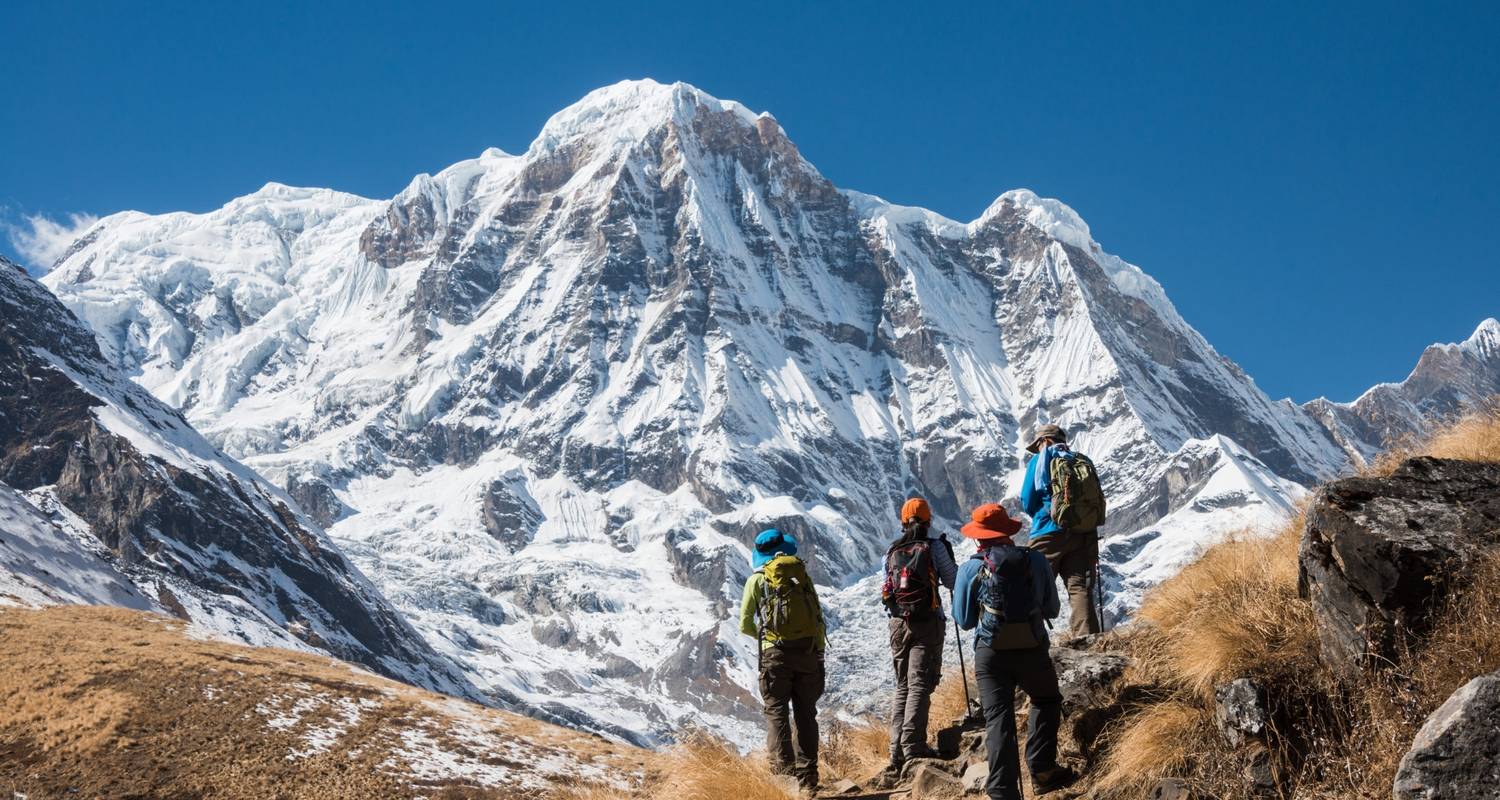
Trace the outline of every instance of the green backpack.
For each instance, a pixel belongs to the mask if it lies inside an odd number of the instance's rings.
[[[1095,467],[1089,458],[1079,453],[1071,453],[1071,457],[1057,456],[1050,461],[1051,517],[1064,530],[1095,530],[1106,523],[1106,503]]]
[[[817,595],[803,562],[794,556],[780,554],[758,570],[764,577],[759,604],[757,610],[762,637],[769,642],[789,641],[818,636],[820,632],[821,614]]]

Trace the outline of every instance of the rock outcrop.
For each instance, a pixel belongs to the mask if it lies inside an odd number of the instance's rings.
[[[1428,718],[1400,763],[1394,787],[1395,800],[1481,800],[1495,798],[1500,791],[1500,670],[1474,679],[1458,690]]]
[[[1300,590],[1312,603],[1323,661],[1336,672],[1352,679],[1377,664],[1390,662],[1404,637],[1419,637],[1429,630],[1436,601],[1465,576],[1467,568],[1480,556],[1500,545],[1500,466],[1422,457],[1406,461],[1388,478],[1357,477],[1331,482],[1319,491],[1309,509],[1300,554]]]
[[[181,416],[105,362],[92,335],[56,298],[13,263],[0,259],[0,485],[24,494],[54,517],[51,536],[80,539],[56,543],[92,554],[160,608],[233,640],[251,644],[314,648],[367,666],[377,672],[441,691],[477,697],[477,692],[448,661],[434,652],[290,498],[205,441]]]

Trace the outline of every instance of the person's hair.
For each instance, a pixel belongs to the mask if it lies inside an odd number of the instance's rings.
[[[930,522],[919,518],[914,517],[903,524],[903,540],[910,541],[921,538],[927,538],[927,534],[930,527]]]

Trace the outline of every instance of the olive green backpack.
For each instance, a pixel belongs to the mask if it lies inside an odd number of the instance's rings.
[[[1078,453],[1057,454],[1050,462],[1051,517],[1064,530],[1095,530],[1106,523],[1106,503],[1095,467],[1088,457]]]
[[[758,610],[760,629],[765,640],[771,642],[789,641],[819,636],[821,626],[821,611],[815,590],[802,561],[794,556],[779,555],[759,569],[764,578]]]

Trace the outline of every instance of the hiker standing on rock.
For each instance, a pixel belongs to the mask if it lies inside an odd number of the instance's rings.
[[[945,537],[930,538],[931,510],[924,498],[912,497],[899,510],[903,533],[886,551],[882,600],[889,614],[889,640],[896,683],[890,731],[891,747],[887,777],[898,778],[906,760],[936,757],[936,752],[926,743],[931,696],[941,677],[946,625],[938,585],[953,589],[957,569],[951,545]]]
[[[741,632],[757,638],[759,647],[759,683],[768,730],[768,751],[772,773],[793,776],[809,795],[817,788],[819,734],[815,706],[825,686],[824,652],[827,634],[816,591],[797,552],[796,539],[773,528],[757,535],[752,561],[754,570],[745,583],[740,616]]]
[[[985,790],[991,800],[1021,800],[1020,769],[1014,708],[1015,691],[1018,686],[1031,700],[1025,753],[1037,795],[1071,784],[1076,776],[1056,760],[1062,700],[1044,621],[1056,617],[1060,610],[1055,581],[1045,556],[1036,550],[1017,546],[1011,538],[1021,527],[1000,505],[991,503],[976,508],[961,533],[977,542],[978,552],[959,566],[954,601],[954,615],[962,629],[975,629],[975,673],[986,723],[985,743],[989,772]]]
[[[1052,570],[1066,584],[1070,606],[1070,636],[1077,637],[1100,632],[1103,623],[1095,597],[1098,581],[1099,527],[1105,520],[1105,500],[1092,462],[1085,456],[1070,449],[1065,431],[1057,425],[1047,424],[1037,428],[1027,451],[1035,455],[1029,459],[1020,492],[1021,509],[1032,518],[1029,546],[1044,555]]]

